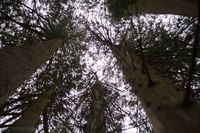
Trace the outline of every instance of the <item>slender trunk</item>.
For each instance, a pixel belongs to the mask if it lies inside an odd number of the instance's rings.
[[[43,119],[43,125],[44,133],[48,133],[48,117],[47,110],[47,106],[46,106],[43,111],[42,113]]]
[[[200,132],[200,108],[199,104],[195,104],[190,107],[186,108],[182,106],[183,100],[185,95],[183,91],[179,91],[173,84],[170,80],[164,78],[157,72],[154,69],[147,65],[149,72],[154,84],[149,84],[149,80],[145,73],[142,72],[142,61],[135,56],[130,56],[128,53],[124,54],[120,50],[117,51],[113,45],[112,49],[113,53],[119,63],[119,65],[123,72],[127,81],[130,85],[132,87],[133,91],[138,97],[142,104],[153,126],[155,133],[189,133]]]
[[[192,17],[198,16],[198,0],[136,0],[134,3],[128,6],[129,12],[133,13],[131,14],[141,13],[158,14],[174,14],[186,16],[194,16]]]
[[[95,85],[91,88],[91,96],[90,111],[88,115],[86,116],[86,120],[87,122],[84,129],[84,133],[106,133],[106,129],[105,112],[105,102],[104,97],[105,91],[102,87],[98,81],[97,81]]]
[[[45,41],[47,42],[35,43],[27,46],[9,48],[5,48],[0,50],[0,106],[4,103],[10,94],[14,93],[17,87],[18,87],[34,73],[37,68],[47,61],[50,57],[56,50],[59,46],[62,41],[61,39],[54,39],[56,40]]]
[[[24,111],[22,115],[14,124],[12,124],[14,125],[7,130],[11,133],[32,133],[34,131],[34,127],[38,120],[43,110],[49,101],[49,99],[51,95],[55,90],[56,86],[54,85],[52,85],[49,89],[35,101],[28,109]]]

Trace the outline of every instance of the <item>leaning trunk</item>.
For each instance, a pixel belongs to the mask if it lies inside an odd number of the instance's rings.
[[[44,42],[31,44],[27,46],[18,47],[6,48],[0,50],[0,106],[4,103],[10,94],[14,93],[17,87],[18,87],[34,73],[37,68],[41,66],[44,62],[48,60],[50,57],[56,50],[59,46],[62,41],[61,39],[55,39],[57,40],[52,40]]]
[[[52,85],[44,94],[40,95],[38,99],[26,110],[25,110],[20,118],[8,129],[8,132],[13,133],[32,133],[34,131],[34,127],[38,120],[42,112],[49,101],[49,99],[51,95],[55,90],[56,86],[54,85]]]
[[[200,108],[199,104],[194,104],[190,107],[186,108],[182,106],[183,100],[185,95],[184,92],[177,89],[170,80],[164,78],[157,72],[149,66],[147,66],[153,83],[150,83],[148,78],[145,73],[142,72],[142,64],[140,59],[135,56],[132,56],[127,53],[125,54],[120,51],[115,49],[115,47],[112,47],[113,54],[116,58],[119,64],[119,65],[123,72],[127,81],[130,85],[132,87],[133,91],[138,97],[142,104],[153,126],[155,133],[189,133],[200,132]]]
[[[174,14],[186,16],[194,16],[192,17],[198,16],[198,0],[135,0],[135,2],[134,2],[128,6],[129,12],[133,14],[140,13],[158,14]]]

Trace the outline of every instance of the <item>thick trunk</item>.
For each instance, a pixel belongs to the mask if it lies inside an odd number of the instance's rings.
[[[105,114],[105,102],[104,97],[105,91],[102,87],[98,81],[97,81],[95,85],[91,88],[91,100],[92,100],[90,104],[90,111],[88,115],[86,116],[86,120],[87,122],[84,129],[84,133],[106,133],[106,129]]]
[[[16,121],[13,125],[13,126],[8,129],[8,132],[13,133],[32,133],[34,131],[34,127],[38,120],[43,110],[47,104],[51,95],[55,90],[56,86],[54,85],[52,85],[49,89],[35,101],[28,109],[23,112],[23,114],[20,119]]]
[[[62,41],[61,39],[54,39],[56,40],[45,41],[47,42],[35,43],[27,46],[9,48],[5,48],[0,50],[0,106],[4,103],[10,94],[14,93],[17,87],[18,87],[35,72],[35,70],[48,60],[50,57],[56,50],[59,46]]]
[[[197,16],[198,14],[198,0],[135,0],[137,1],[128,6],[129,12],[133,13],[131,14],[141,13],[158,14],[173,14],[187,16]]]
[[[200,108],[199,104],[195,104],[188,108],[183,108],[182,104],[184,97],[184,92],[177,89],[170,80],[164,78],[157,72],[152,68],[148,66],[149,73],[155,85],[149,85],[149,80],[146,75],[147,74],[142,73],[142,64],[139,58],[135,56],[131,57],[128,53],[124,54],[120,52],[113,48],[112,50],[114,55],[119,63],[119,65],[123,72],[125,76],[127,81],[130,85],[132,87],[133,91],[138,97],[142,104],[153,126],[155,133],[194,133],[200,132]]]

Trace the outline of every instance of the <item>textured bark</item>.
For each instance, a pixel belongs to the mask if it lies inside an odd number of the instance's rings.
[[[105,114],[105,102],[104,98],[105,92],[104,88],[102,88],[101,84],[97,81],[95,85],[91,88],[91,101],[92,99],[90,106],[90,111],[88,115],[86,116],[86,120],[87,122],[84,129],[84,133],[106,133],[106,129]]]
[[[0,106],[4,103],[10,94],[14,93],[17,87],[18,87],[34,73],[38,67],[39,67],[49,59],[50,57],[56,50],[59,46],[62,41],[61,39],[54,39],[56,40],[45,41],[47,42],[35,43],[31,44],[31,45],[19,47],[5,48],[0,50]]]
[[[200,108],[199,104],[194,104],[190,107],[186,108],[182,106],[182,103],[185,95],[183,91],[179,91],[173,84],[169,79],[164,78],[157,72],[149,66],[148,67],[150,75],[155,85],[149,85],[149,81],[146,74],[142,73],[142,64],[140,59],[134,55],[129,55],[128,53],[124,54],[124,53],[119,51],[112,47],[113,54],[116,58],[119,63],[119,65],[124,74],[127,81],[130,85],[132,87],[133,91],[138,97],[142,104],[153,126],[155,133],[200,133]]]
[[[52,85],[52,86],[48,88],[49,89],[35,101],[27,110],[25,110],[19,120],[16,121],[13,125],[13,126],[8,129],[8,132],[11,133],[32,133],[34,131],[34,127],[38,120],[43,110],[47,104],[51,95],[55,90],[56,86],[54,85]]]
[[[197,16],[198,14],[198,0],[136,0],[134,3],[128,6],[129,12],[133,13],[131,14],[141,13],[158,14],[174,14],[186,16]]]

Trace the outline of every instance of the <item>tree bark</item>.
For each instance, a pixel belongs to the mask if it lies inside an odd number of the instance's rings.
[[[116,58],[119,63],[119,65],[124,74],[127,81],[132,88],[133,92],[137,95],[143,106],[153,126],[155,133],[196,133],[200,132],[200,104],[194,104],[187,108],[183,107],[182,104],[184,99],[185,93],[176,88],[170,80],[162,77],[159,73],[154,70],[154,69],[147,65],[150,75],[153,81],[154,85],[149,85],[149,80],[146,74],[142,72],[142,62],[137,56],[128,54],[116,49],[114,45],[111,49],[112,49],[113,54]]]
[[[198,16],[198,0],[135,0],[135,2],[134,3],[129,5],[128,8],[129,12],[133,14],[139,13],[139,14],[143,13],[154,14],[173,14],[185,16],[189,16],[194,17]]]
[[[91,96],[90,111],[88,115],[86,116],[86,120],[87,122],[84,128],[84,133],[106,133],[106,129],[105,112],[105,101],[104,97],[105,93],[104,87],[103,89],[101,85],[97,80],[95,84],[91,89]]]
[[[9,95],[15,92],[17,87],[18,87],[34,73],[38,67],[40,67],[44,62],[48,60],[53,53],[54,53],[61,43],[63,39],[56,39],[54,40],[47,41],[45,42],[35,43],[28,45],[20,47],[5,48],[0,50],[0,106],[5,102]]]
[[[49,99],[51,95],[55,90],[56,86],[54,85],[52,85],[52,86],[48,88],[48,90],[38,98],[28,109],[24,111],[22,115],[13,125],[13,126],[8,129],[8,132],[11,133],[32,133],[34,131],[34,127],[38,120],[43,110],[49,101]]]

